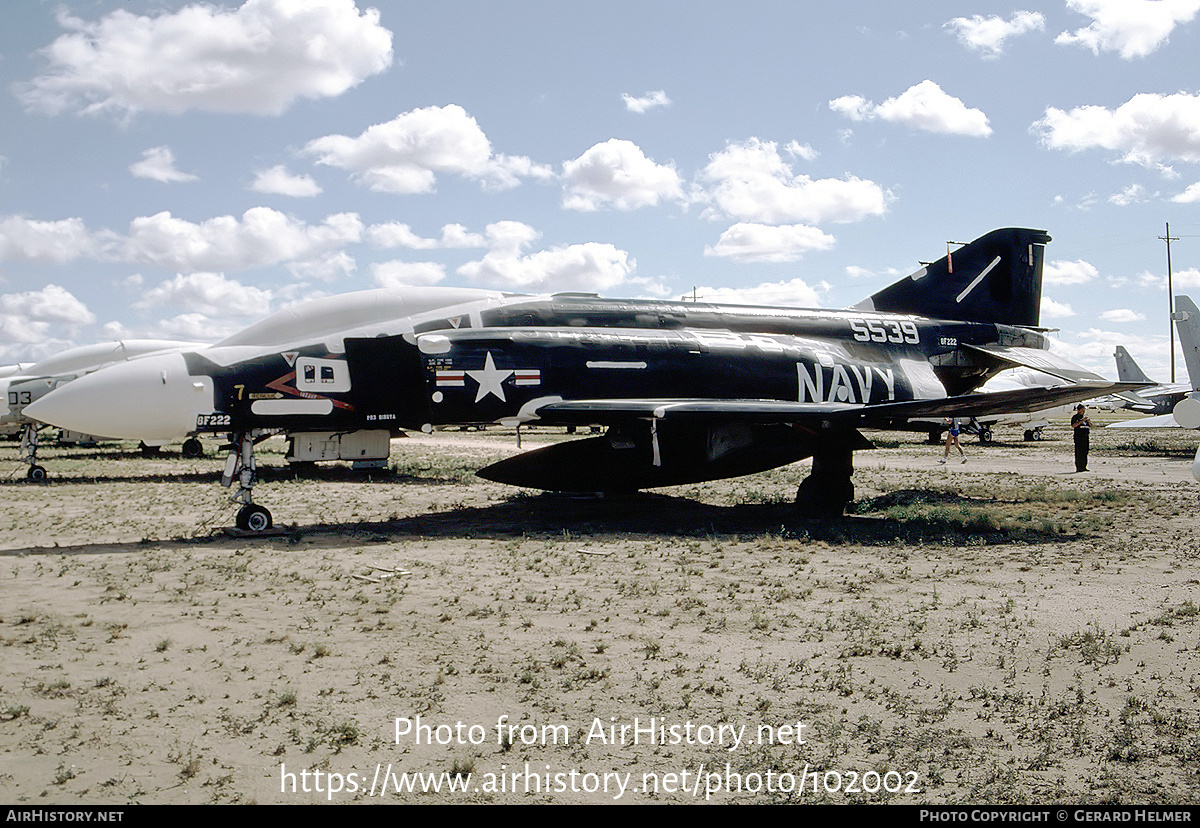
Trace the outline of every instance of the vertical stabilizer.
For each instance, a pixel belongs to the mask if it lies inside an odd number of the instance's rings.
[[[1200,390],[1200,311],[1189,296],[1175,296],[1175,321],[1192,390]]]
[[[1005,228],[993,231],[923,267],[915,273],[887,287],[855,306],[859,309],[912,314],[942,319],[1029,326],[1039,325],[1044,246],[1052,239],[1044,231],[1019,228]]]
[[[1123,346],[1116,346],[1115,356],[1118,380],[1122,382],[1133,382],[1153,384],[1153,380],[1149,379],[1128,352]]]

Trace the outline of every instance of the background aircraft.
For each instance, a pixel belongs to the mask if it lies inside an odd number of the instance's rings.
[[[1119,380],[1125,382],[1134,382],[1143,383],[1150,386],[1136,391],[1124,392],[1120,398],[1125,402],[1122,407],[1154,415],[1168,414],[1178,402],[1195,389],[1193,383],[1171,383],[1159,384],[1148,378],[1123,346],[1117,346],[1114,355]]]
[[[871,446],[858,428],[896,427],[912,419],[1027,411],[1086,399],[1130,386],[1105,380],[1050,354],[1038,322],[1044,245],[1051,239],[1043,231],[1009,228],[991,232],[845,311],[606,299],[591,295],[520,296],[483,291],[424,288],[390,292],[401,317],[379,318],[391,310],[363,308],[354,298],[326,300],[296,309],[294,325],[270,319],[210,348],[146,358],[102,370],[43,397],[29,414],[69,428],[169,438],[188,431],[232,434],[224,482],[238,481],[239,527],[269,528],[270,512],[253,501],[254,443],[270,432],[381,430],[483,422],[607,425],[607,434],[523,453],[480,470],[483,477],[517,485],[572,491],[626,491],[748,474],[813,457],[812,472],[798,489],[797,503],[811,514],[839,513],[853,497],[852,452]],[[997,372],[1017,365],[1062,378],[1069,384],[982,394],[970,393]]]
[[[1182,295],[1175,297],[1176,307],[1174,318],[1190,381],[1191,390],[1179,395],[1169,408],[1170,412],[1135,420],[1124,421],[1111,424],[1108,428],[1179,428],[1200,429],[1200,311],[1190,297]],[[1138,392],[1138,396],[1148,399],[1154,388]],[[1123,392],[1120,396],[1125,397],[1131,392]]]
[[[37,463],[38,431],[44,424],[24,412],[28,406],[60,386],[105,366],[151,353],[203,346],[199,343],[158,340],[121,340],[71,348],[36,363],[17,366],[17,370],[0,379],[0,387],[7,400],[7,410],[0,410],[0,427],[10,434],[20,431],[23,460],[28,466],[26,478],[38,482],[46,477],[46,470]],[[185,455],[200,456],[199,441],[192,440],[195,445],[184,449]],[[103,439],[101,431],[77,435],[83,438]]]

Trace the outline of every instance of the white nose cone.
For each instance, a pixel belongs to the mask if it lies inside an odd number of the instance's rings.
[[[214,397],[211,377],[189,375],[182,354],[174,353],[137,359],[104,368],[65,384],[26,407],[25,414],[33,419],[73,431],[125,439],[154,440],[169,440],[181,438],[194,431],[197,415],[214,411]]]

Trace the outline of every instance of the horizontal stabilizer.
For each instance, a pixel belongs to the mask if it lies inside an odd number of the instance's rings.
[[[1123,407],[1133,410],[1144,412],[1152,412],[1157,406],[1153,403],[1146,400],[1135,392],[1131,391],[1113,395],[1129,404]]]
[[[1110,382],[1102,376],[1086,370],[1043,349],[1012,346],[992,345],[977,345],[963,344],[963,348],[983,353],[1010,365],[1033,369],[1070,382],[1098,381]],[[1140,388],[1149,383],[1132,382],[1123,384],[1126,389]]]

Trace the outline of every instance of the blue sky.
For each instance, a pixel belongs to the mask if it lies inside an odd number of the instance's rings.
[[[1200,291],[1200,0],[1066,0],[1054,3],[706,2],[521,2],[355,3],[351,0],[251,0],[242,5],[98,0],[5,3],[0,58],[0,362],[37,359],[71,345],[121,337],[216,339],[294,301],[378,286],[425,284],[478,286],[526,292],[590,289],[605,295],[703,299],[826,307],[847,307],[960,242],[1005,225],[1049,230],[1042,325],[1058,328],[1057,352],[1112,377],[1114,345],[1123,343],[1153,378],[1168,377],[1165,223],[1170,221],[1176,293]]]

